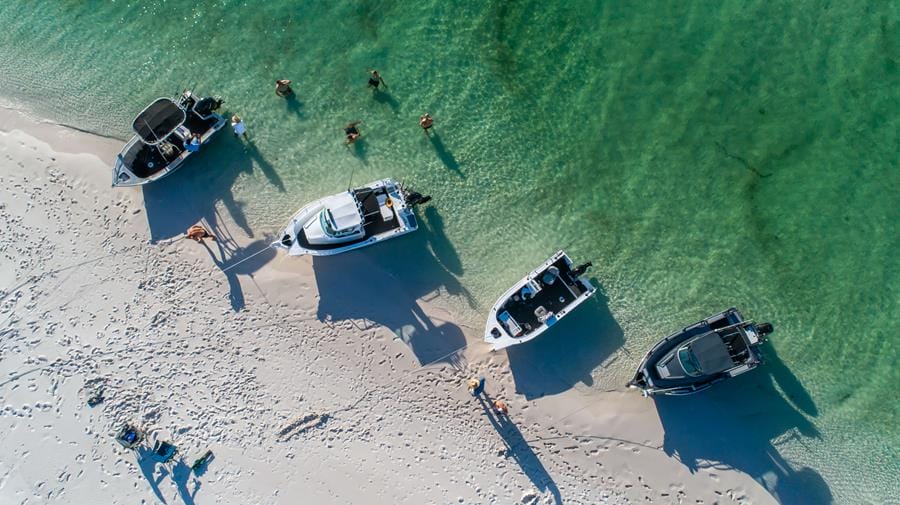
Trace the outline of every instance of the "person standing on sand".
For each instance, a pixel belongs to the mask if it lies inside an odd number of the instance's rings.
[[[483,378],[472,377],[467,382],[468,390],[472,396],[479,396],[484,390],[486,380]]]
[[[285,97],[292,95],[293,91],[290,85],[292,80],[284,79],[280,79],[276,81],[275,91],[278,96]]]
[[[423,129],[425,135],[429,137],[429,130],[433,125],[433,118],[427,112],[420,117],[419,124]]]
[[[246,136],[246,127],[241,118],[237,115],[233,115],[231,119],[231,125],[233,129],[234,135],[237,138],[241,137]]]
[[[370,76],[368,80],[368,86],[378,91],[379,85],[383,84],[386,88],[387,87],[386,83],[380,75],[378,71],[373,69],[369,69]]]
[[[208,238],[214,241],[216,240],[216,237],[214,236],[201,226],[197,225],[193,225],[187,230],[186,234],[186,238],[189,238],[199,243],[203,243],[203,239]]]

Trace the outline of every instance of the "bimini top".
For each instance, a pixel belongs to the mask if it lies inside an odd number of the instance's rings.
[[[169,98],[160,98],[144,109],[134,120],[132,126],[134,130],[144,143],[153,145],[158,143],[167,137],[186,121],[186,112]]]
[[[362,224],[362,219],[356,200],[350,192],[347,192],[331,196],[325,199],[323,203],[325,208],[329,211],[330,215],[333,220],[333,224],[337,230],[342,230],[352,228]]]

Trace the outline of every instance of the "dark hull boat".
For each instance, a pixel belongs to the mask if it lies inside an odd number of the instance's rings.
[[[186,89],[181,95],[173,99],[159,98],[143,110],[135,119],[132,124],[135,135],[124,147],[118,156],[113,171],[112,187],[141,186],[158,180],[177,170],[190,155],[212,139],[213,135],[223,128],[226,122],[224,117],[214,111],[222,105],[222,100],[210,97],[201,98]],[[188,144],[196,136],[200,143],[192,150]]]
[[[634,377],[628,385],[642,390],[645,395],[663,394],[668,395],[686,395],[702,391],[719,382],[747,372],[762,364],[762,358],[758,348],[764,341],[764,337],[774,330],[770,323],[756,323],[745,319],[737,309],[731,308],[672,334],[658,343],[645,355]]]

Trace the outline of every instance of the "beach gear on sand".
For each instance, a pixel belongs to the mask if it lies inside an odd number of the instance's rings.
[[[144,435],[141,430],[127,423],[120,431],[116,438],[117,441],[124,447],[128,449],[134,449],[143,441]]]
[[[206,465],[212,457],[212,451],[208,449],[205,453],[192,464],[191,469],[196,473]]]
[[[173,459],[173,458],[178,452],[177,448],[169,442],[157,440],[154,445],[153,452],[160,462],[165,463]]]

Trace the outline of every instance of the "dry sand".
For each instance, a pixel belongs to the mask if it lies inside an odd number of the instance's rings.
[[[458,324],[424,295],[379,271],[363,251],[323,261],[285,257],[265,248],[265,231],[248,236],[216,199],[216,222],[205,221],[222,240],[201,245],[187,240],[151,242],[142,189],[111,189],[110,167],[122,143],[31,120],[4,110],[0,115],[0,494],[1,504],[48,503],[422,504],[475,503],[682,503],[689,504],[774,503],[764,487],[750,476],[715,462],[688,466],[663,451],[663,431],[653,402],[631,391],[596,393],[578,387],[530,401],[517,393],[504,352],[490,353],[476,330]],[[127,421],[140,426],[154,439],[172,440],[181,452],[168,464],[158,464],[145,450],[127,451],[115,443],[113,433]],[[466,391],[465,379],[476,374],[487,378],[487,394],[505,399],[511,407],[509,418],[498,417]],[[198,476],[189,465],[208,448],[215,456]],[[85,403],[90,391],[102,389],[106,402],[91,408]],[[343,289],[362,276],[366,284],[348,296]],[[374,286],[390,286],[391,297],[380,296]],[[181,214],[176,223],[200,221]]]

